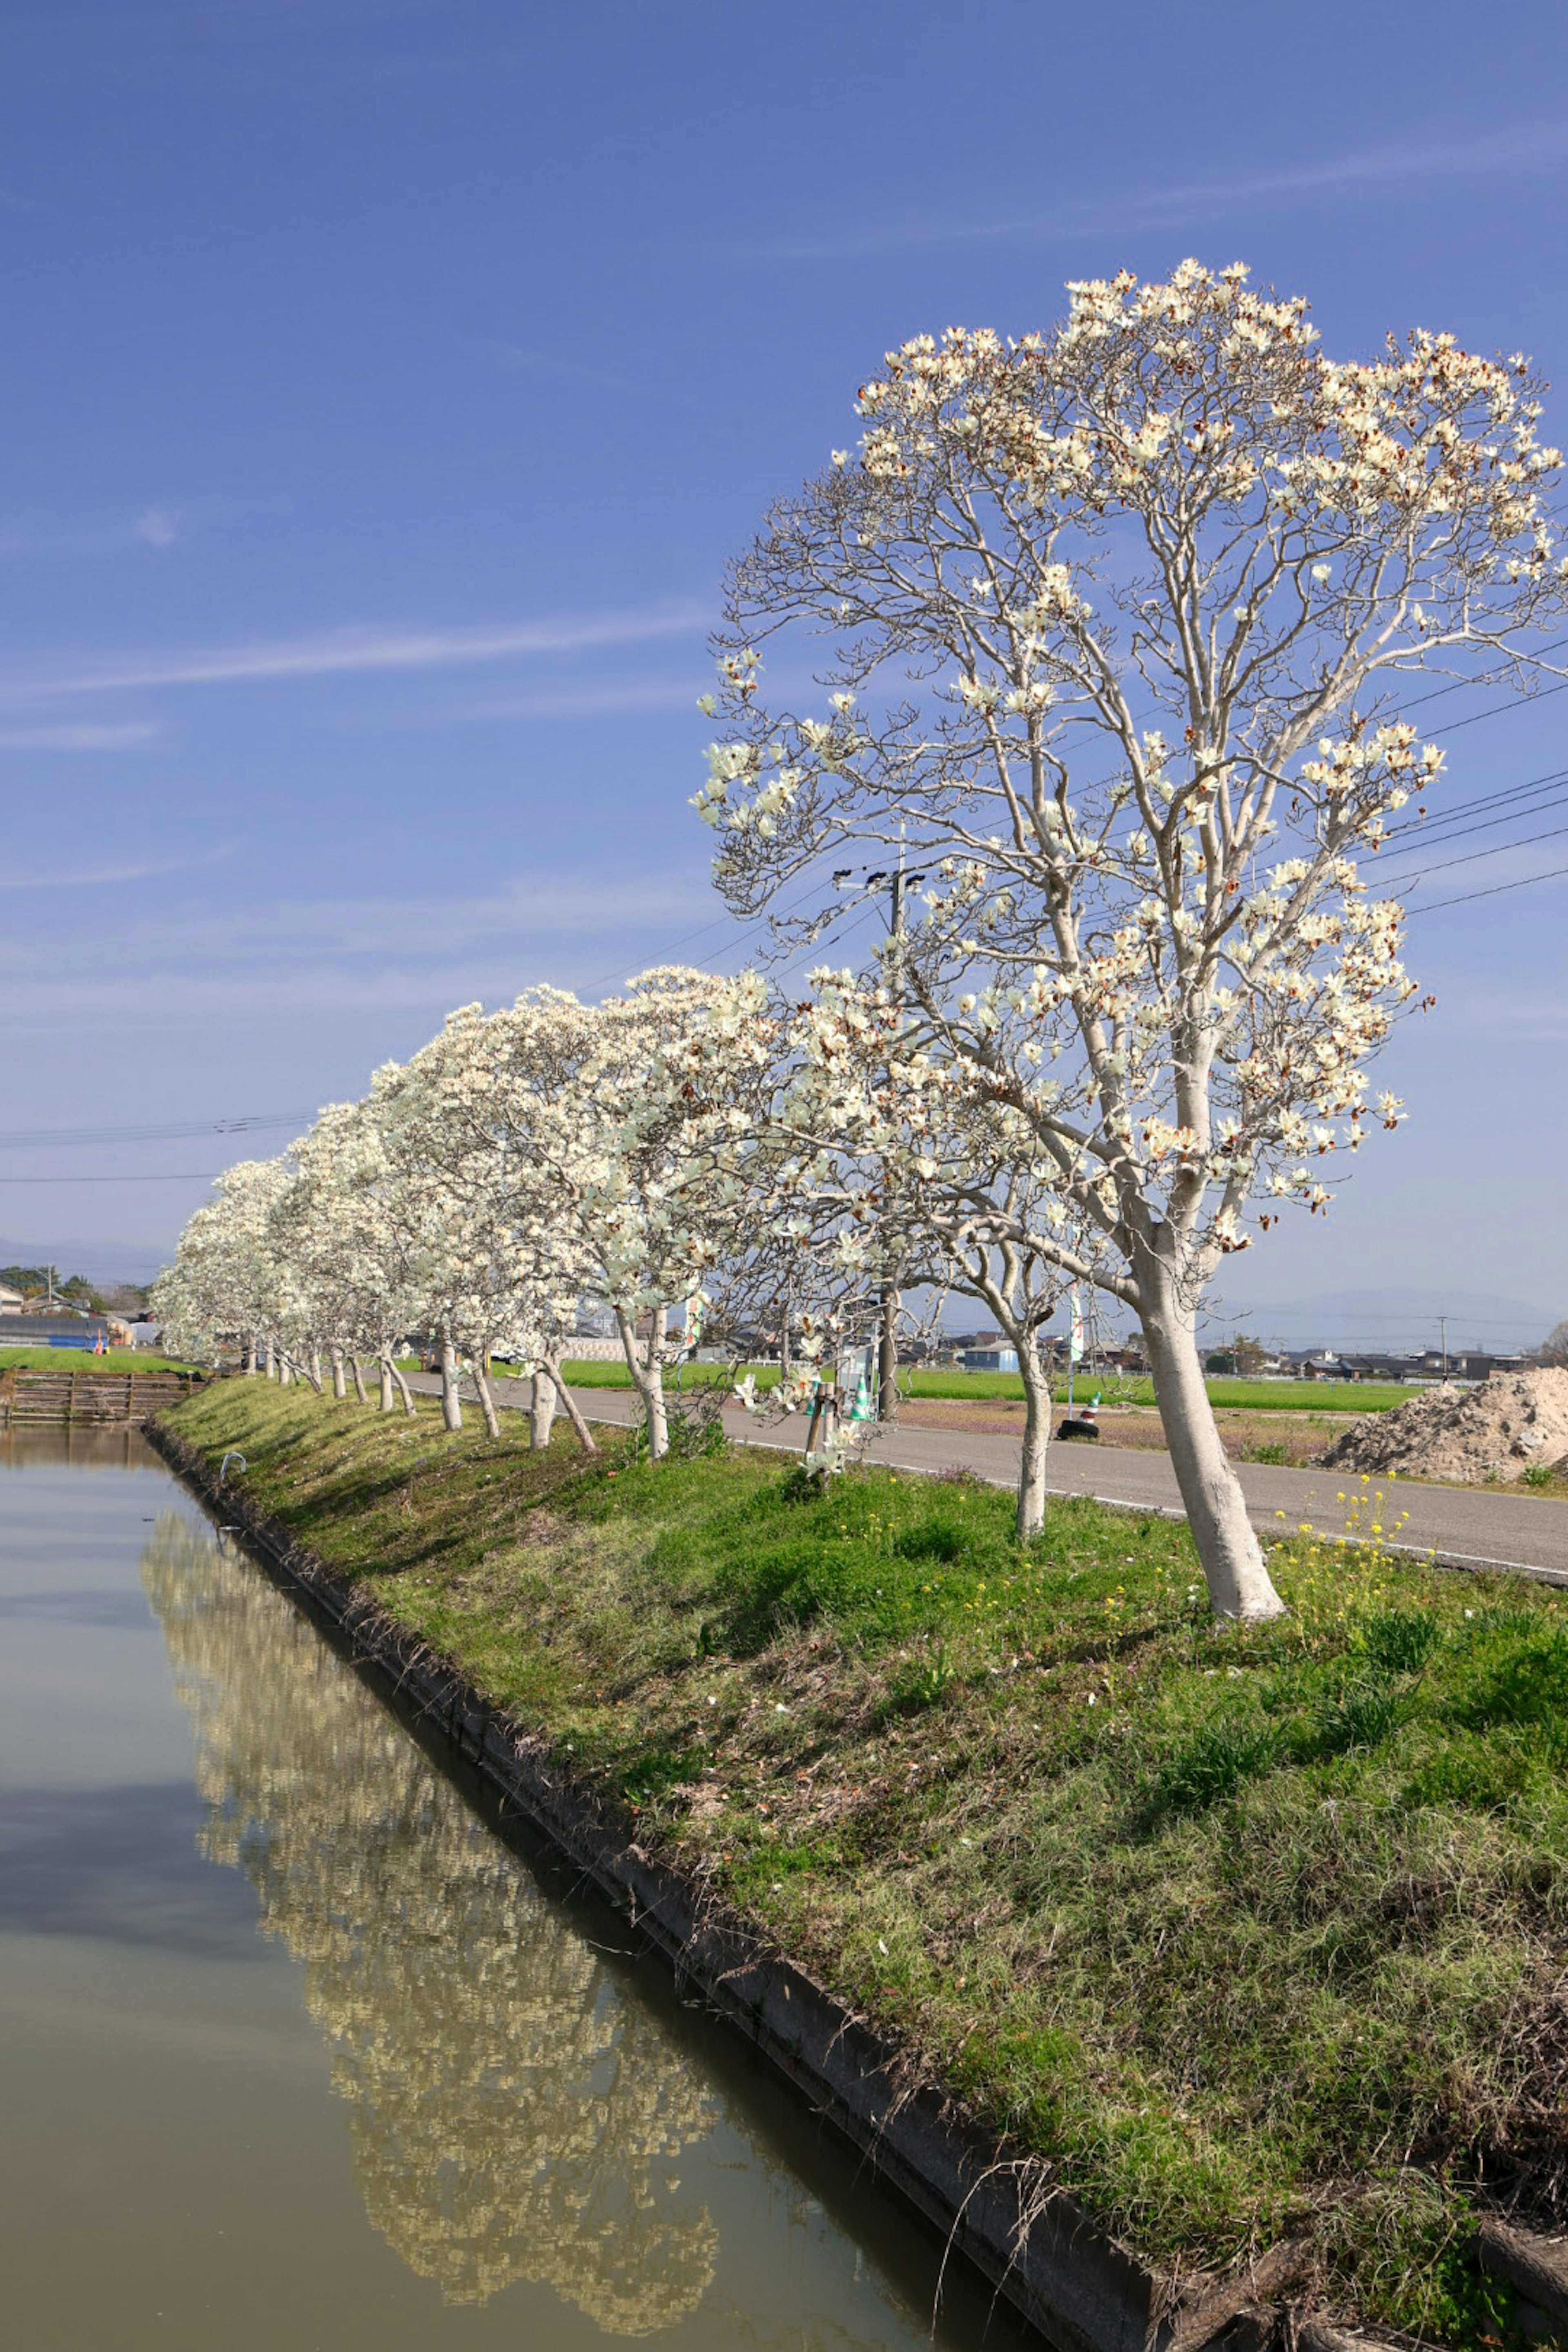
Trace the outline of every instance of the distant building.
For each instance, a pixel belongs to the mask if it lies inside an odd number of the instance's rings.
[[[0,1285],[0,1316],[19,1315],[23,1310],[25,1303],[23,1294],[6,1286]]]
[[[1016,1349],[1013,1346],[998,1344],[994,1346],[968,1348],[960,1353],[960,1361],[963,1369],[971,1370],[1016,1373],[1018,1370],[1018,1358]]]
[[[68,1313],[57,1315],[16,1314],[6,1317],[3,1344],[7,1348],[44,1348],[91,1351],[101,1339],[105,1348],[116,1344],[110,1333],[110,1319],[100,1315],[77,1315]]]

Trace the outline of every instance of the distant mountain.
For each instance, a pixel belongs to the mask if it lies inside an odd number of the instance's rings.
[[[1488,1291],[1404,1288],[1327,1290],[1309,1297],[1237,1306],[1227,1300],[1217,1315],[1205,1319],[1204,1330],[1213,1336],[1239,1329],[1279,1346],[1417,1350],[1440,1344],[1440,1318],[1446,1316],[1450,1349],[1474,1347],[1504,1353],[1538,1345],[1554,1319],[1554,1310]]]
[[[39,1240],[0,1235],[0,1263],[29,1266],[52,1265],[62,1280],[78,1272],[97,1283],[119,1280],[138,1284],[149,1282],[169,1261],[170,1252],[153,1244],[114,1244],[52,1239]]]

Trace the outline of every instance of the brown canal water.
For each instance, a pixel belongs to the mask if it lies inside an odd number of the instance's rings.
[[[324,1634],[208,1521],[136,1434],[0,1434],[0,2303],[5,2340],[34,2352],[462,2352],[497,2347],[573,2352],[638,2336],[686,2352],[744,2346],[782,2352],[1035,2344],[980,2283],[950,2268],[933,2330],[941,2246],[721,2025],[682,2005],[658,1961],[635,1950],[618,1919],[500,1834],[482,1791],[450,1756],[426,1749]]]

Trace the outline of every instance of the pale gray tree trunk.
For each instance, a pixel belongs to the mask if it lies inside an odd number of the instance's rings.
[[[615,1310],[626,1359],[642,1404],[650,1461],[661,1460],[668,1450],[668,1423],[662,1383],[662,1359],[667,1311],[662,1306],[653,1314],[645,1353],[640,1351],[633,1321],[619,1306]]]
[[[394,1372],[390,1354],[383,1354],[378,1360],[379,1380],[379,1407],[383,1414],[390,1414],[395,1412]]]
[[[1163,1266],[1139,1275],[1146,1303],[1141,1317],[1154,1391],[1172,1461],[1215,1612],[1223,1617],[1268,1620],[1285,1612],[1270,1579],[1236,1471],[1223,1449],[1205,1384],[1195,1335],[1195,1315]]]
[[[335,1401],[346,1401],[347,1384],[343,1349],[339,1346],[333,1345],[330,1350],[331,1370],[332,1391]]]
[[[243,1355],[243,1370],[247,1376],[255,1376],[258,1371],[258,1351],[255,1333],[248,1333],[245,1335]]]
[[[458,1372],[455,1349],[450,1339],[443,1335],[440,1344],[439,1356],[441,1388],[441,1404],[444,1425],[448,1432],[458,1432],[461,1427],[461,1410]]]
[[[1025,1541],[1040,1532],[1044,1521],[1051,1405],[1050,1384],[1032,1331],[1026,1331],[1018,1345],[1018,1361],[1025,1390],[1026,1417],[1016,1501],[1016,1533]]]
[[[489,1378],[484,1369],[484,1356],[480,1354],[474,1357],[473,1376],[487,1433],[492,1440],[499,1440],[501,1434],[498,1413]]]
[[[393,1379],[400,1394],[405,1414],[409,1418],[416,1418],[416,1409],[405,1378],[398,1366],[393,1362],[391,1369]]]
[[[263,1357],[263,1367],[265,1377],[269,1381],[275,1381],[278,1376],[275,1350],[272,1339],[268,1335],[264,1341]]]
[[[357,1400],[361,1405],[368,1404],[368,1400],[360,1363],[356,1352],[351,1352],[348,1360]]]
[[[596,1454],[596,1444],[590,1429],[571,1391],[561,1374],[558,1364],[552,1362],[543,1366],[543,1373],[552,1383],[582,1452],[591,1455]]]
[[[286,1352],[279,1350],[277,1360],[277,1378],[280,1387],[286,1387],[291,1384],[293,1376],[290,1361]]]
[[[313,1387],[319,1395],[322,1390],[321,1355],[319,1346],[313,1343],[311,1347],[310,1358],[310,1370]]]
[[[554,1383],[546,1370],[535,1370],[532,1381],[530,1417],[530,1450],[543,1450],[548,1446],[557,1407],[557,1394]]]

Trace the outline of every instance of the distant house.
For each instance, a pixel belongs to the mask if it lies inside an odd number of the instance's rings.
[[[65,1315],[16,1314],[6,1317],[3,1344],[7,1348],[42,1348],[91,1351],[100,1340],[106,1348],[114,1344],[110,1332],[110,1319],[100,1315]]]
[[[1015,1347],[999,1343],[989,1347],[973,1347],[961,1351],[960,1361],[963,1369],[971,1370],[1016,1373],[1018,1370],[1018,1356]]]
[[[23,1310],[25,1303],[23,1294],[6,1286],[0,1285],[0,1316],[19,1315]]]

